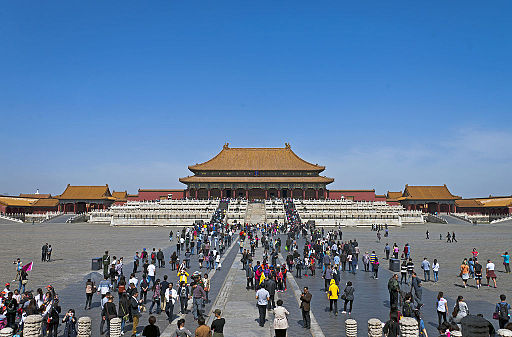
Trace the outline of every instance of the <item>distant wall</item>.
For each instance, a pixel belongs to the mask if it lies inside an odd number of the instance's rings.
[[[150,201],[154,200],[167,199],[169,194],[172,194],[172,200],[180,199],[184,199],[185,195],[185,190],[172,189],[174,190],[139,190],[138,196],[128,196],[128,200],[145,201]]]
[[[374,190],[352,190],[354,191],[346,190],[329,190],[329,198],[332,199],[336,199],[338,200],[342,198],[342,196],[347,199],[351,199],[355,201],[376,201],[375,192]]]

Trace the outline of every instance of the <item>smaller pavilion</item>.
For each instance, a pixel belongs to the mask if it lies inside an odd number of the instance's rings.
[[[59,199],[59,211],[66,212],[81,213],[96,209],[106,209],[112,205],[117,199],[111,195],[108,185],[102,186],[72,186],[68,184],[66,190],[56,199]]]
[[[394,197],[392,199],[388,198],[388,202],[391,200],[400,202],[401,205],[408,210],[419,210],[430,213],[443,212],[448,213],[457,211],[456,200],[461,199],[461,197],[453,195],[448,189],[446,184],[441,186],[413,186],[405,185],[405,188],[401,196],[397,198],[397,192],[388,192],[388,197]]]

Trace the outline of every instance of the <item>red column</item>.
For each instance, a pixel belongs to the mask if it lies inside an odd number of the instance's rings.
[[[76,203],[74,203],[73,206],[73,212],[76,213]]]
[[[279,188],[277,191],[277,197],[280,198],[281,196],[281,191]]]
[[[268,191],[266,188],[265,193],[265,199],[268,199]]]
[[[246,189],[246,198],[248,201],[249,197],[249,191],[250,190]]]
[[[220,189],[220,197],[222,200],[223,196],[223,189]]]
[[[316,200],[320,199],[319,198],[319,196],[318,189],[315,190]]]
[[[440,205],[441,204],[437,203],[437,211],[439,214],[440,210]]]
[[[207,192],[208,194],[207,195],[209,200],[211,195],[211,191],[209,188]]]
[[[305,191],[306,190],[302,189],[302,195],[303,201],[305,198]]]

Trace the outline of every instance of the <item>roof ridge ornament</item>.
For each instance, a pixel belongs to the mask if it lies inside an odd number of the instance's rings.
[[[290,144],[286,142],[285,145],[285,149],[291,149],[291,148]]]
[[[229,149],[229,143],[227,142],[223,145],[223,149]]]

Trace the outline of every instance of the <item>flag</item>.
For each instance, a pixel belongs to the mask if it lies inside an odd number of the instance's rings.
[[[266,279],[264,273],[262,273],[260,278],[259,283],[260,284]]]
[[[33,264],[33,262],[31,262],[22,267],[22,270],[26,272],[31,271]]]

